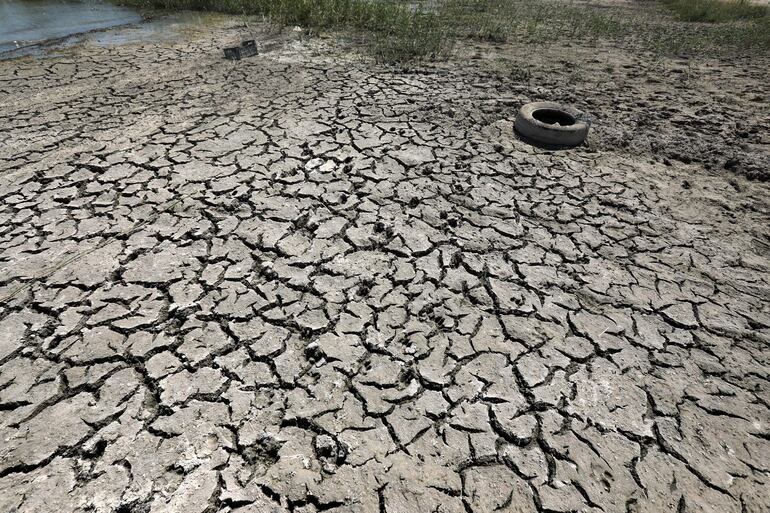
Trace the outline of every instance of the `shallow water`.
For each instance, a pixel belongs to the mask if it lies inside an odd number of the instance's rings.
[[[135,10],[96,0],[70,1],[42,0],[0,0],[0,53],[50,40],[99,29],[103,29],[142,21],[142,17]]]

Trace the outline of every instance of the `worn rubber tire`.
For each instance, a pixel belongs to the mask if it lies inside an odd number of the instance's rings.
[[[578,146],[586,139],[590,125],[582,120],[583,113],[576,109],[551,102],[533,102],[521,107],[516,117],[514,125],[517,132],[526,138],[546,145],[561,146]],[[575,120],[573,124],[564,126],[545,123],[533,117],[533,113],[539,110],[556,110],[567,114]]]

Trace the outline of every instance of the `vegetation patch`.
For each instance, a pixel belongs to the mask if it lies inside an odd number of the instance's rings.
[[[712,54],[727,52],[770,52],[770,15],[767,7],[750,3],[746,0],[667,0],[630,6],[602,6],[557,1],[523,0],[180,0],[121,0],[127,4],[147,9],[216,11],[244,15],[260,14],[280,25],[296,25],[311,29],[354,32],[380,61],[395,62],[446,56],[456,39],[469,39],[499,43],[514,39],[528,43],[547,44],[551,42],[607,40],[660,54]]]
[[[714,0],[662,0],[675,11],[676,19],[667,14],[668,9],[660,10],[657,4],[638,4],[630,8],[622,6],[611,7],[553,1],[501,0],[443,0],[441,11],[443,22],[451,27],[451,32],[458,37],[468,37],[482,40],[499,41],[515,38],[532,43],[540,43],[605,39],[660,54],[714,54],[737,51],[770,51],[770,17],[767,6],[754,5],[742,0],[725,3]],[[705,21],[714,19],[712,24],[691,24],[682,21]],[[695,16],[695,5],[700,5],[706,14]],[[693,7],[692,13],[684,16],[688,7]]]
[[[740,20],[749,20],[767,17],[770,12],[767,6],[755,4],[747,0],[664,0],[665,4],[676,13],[677,17],[682,21],[697,22],[719,23]]]
[[[299,26],[317,30],[344,30],[355,31],[365,35],[370,48],[380,60],[390,61],[411,60],[425,57],[434,58],[444,53],[449,40],[442,24],[435,13],[424,9],[419,3],[414,5],[395,0],[123,0],[123,3],[145,9],[212,11],[248,15],[262,15],[281,25]]]

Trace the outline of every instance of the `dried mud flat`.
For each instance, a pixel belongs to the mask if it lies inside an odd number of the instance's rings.
[[[262,55],[235,64],[221,59],[219,48],[246,35],[232,24],[188,35],[189,41],[103,47],[84,44],[47,59],[0,62],[0,506],[2,512],[409,512],[682,511],[761,512],[770,510],[770,360],[770,214],[767,184],[742,176],[760,172],[768,156],[766,61],[701,62],[695,66],[585,46],[536,51],[513,46],[461,48],[451,61],[404,72],[368,63],[330,41],[275,40]],[[551,153],[523,144],[510,131],[515,105],[543,98],[569,101],[597,117],[589,147]]]

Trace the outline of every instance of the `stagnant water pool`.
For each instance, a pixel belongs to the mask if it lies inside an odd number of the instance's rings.
[[[42,0],[0,0],[0,54],[22,47],[36,44],[48,40],[56,39],[79,33],[139,22],[143,19],[135,10],[96,0],[68,1]]]

